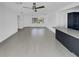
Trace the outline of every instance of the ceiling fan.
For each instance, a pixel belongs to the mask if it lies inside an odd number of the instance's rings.
[[[39,6],[37,7],[36,3],[33,3],[33,4],[32,8],[24,6],[22,7],[25,8],[26,8],[34,10],[34,12],[37,12],[37,9],[45,8],[45,6]]]

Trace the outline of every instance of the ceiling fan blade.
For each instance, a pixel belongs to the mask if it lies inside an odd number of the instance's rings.
[[[45,8],[45,6],[38,6],[40,7],[36,7],[36,9]]]

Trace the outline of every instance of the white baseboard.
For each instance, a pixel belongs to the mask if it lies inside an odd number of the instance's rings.
[[[23,26],[26,27],[47,27],[45,26]]]
[[[14,32],[13,33],[3,37],[0,41],[0,43],[1,43],[13,35],[18,32],[18,30]]]
[[[55,28],[46,26],[24,26],[27,27],[45,27],[52,31],[54,34],[55,32]]]
[[[25,27],[20,27],[17,29],[23,29]]]

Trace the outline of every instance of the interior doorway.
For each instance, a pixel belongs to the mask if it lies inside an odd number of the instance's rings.
[[[17,15],[17,19],[18,29],[23,29],[24,27],[24,20],[23,15]]]

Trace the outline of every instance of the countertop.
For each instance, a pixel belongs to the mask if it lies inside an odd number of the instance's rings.
[[[59,27],[55,27],[55,29],[59,30],[65,33],[74,37],[79,38],[79,30],[69,29],[70,28]]]

